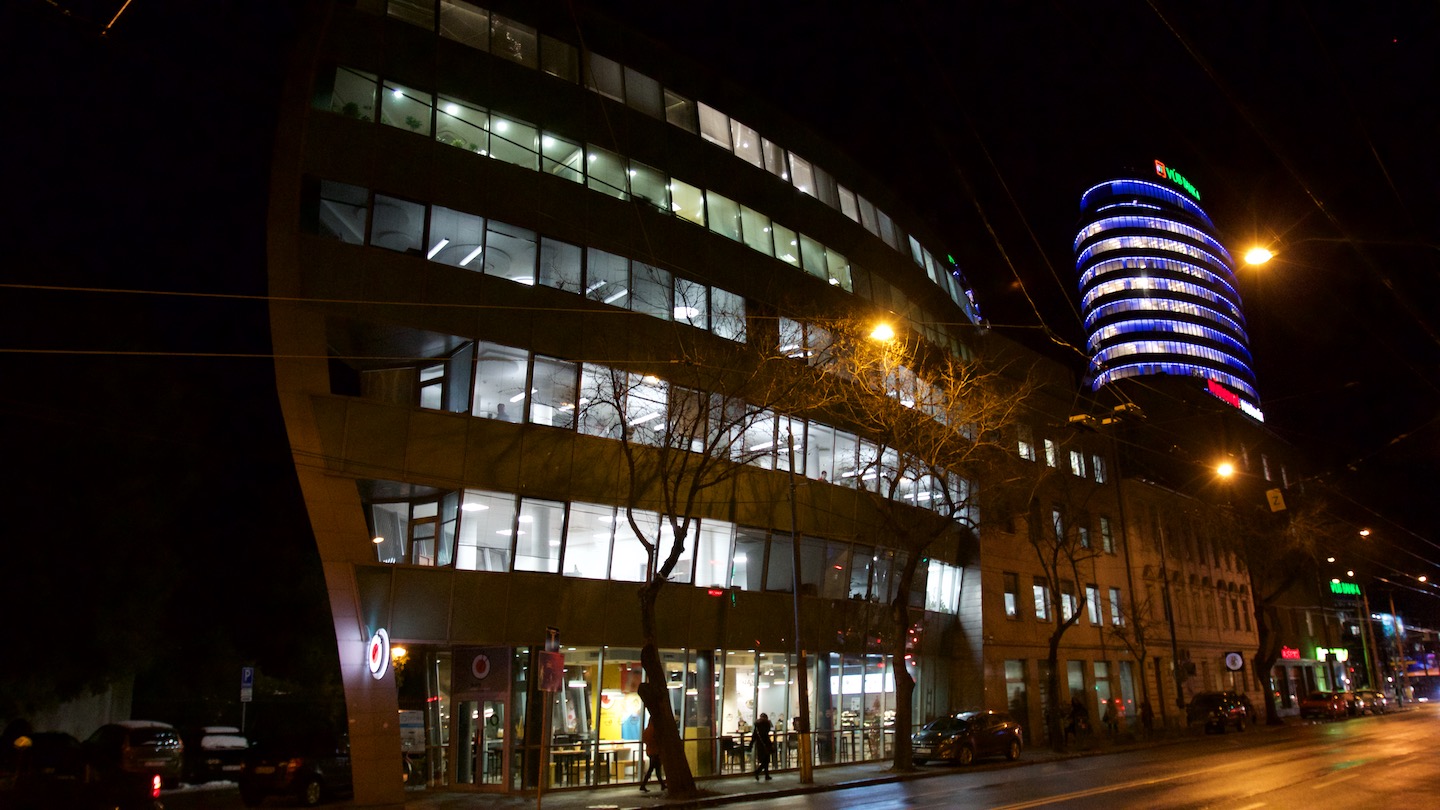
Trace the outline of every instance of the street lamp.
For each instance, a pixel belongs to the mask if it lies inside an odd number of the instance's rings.
[[[1325,237],[1307,237],[1271,246],[1288,248],[1311,242],[1347,244],[1357,247],[1370,246],[1419,248],[1440,251],[1440,245],[1425,242],[1394,240],[1377,240]],[[1272,248],[1256,245],[1246,250],[1242,260],[1248,265],[1258,266],[1266,264],[1278,255]]]
[[[895,332],[892,326],[885,322],[880,322],[871,331],[869,337],[878,342],[889,342],[895,339]]]

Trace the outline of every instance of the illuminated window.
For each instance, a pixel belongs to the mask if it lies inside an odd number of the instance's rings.
[[[1050,620],[1049,605],[1049,594],[1048,581],[1043,577],[1034,577],[1032,588],[1035,610],[1035,616],[1038,621],[1046,622]]]

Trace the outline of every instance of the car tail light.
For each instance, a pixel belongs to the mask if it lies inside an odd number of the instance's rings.
[[[160,775],[156,774],[151,776],[151,798],[157,798],[160,796],[162,784],[162,779]]]
[[[298,758],[292,758],[280,763],[280,767],[285,773],[288,776],[299,770],[302,764],[302,760]]]

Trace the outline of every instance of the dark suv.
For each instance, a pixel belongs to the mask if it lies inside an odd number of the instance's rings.
[[[1239,693],[1226,691],[1198,693],[1191,700],[1187,707],[1187,719],[1190,725],[1203,724],[1205,731],[1223,733],[1231,725],[1238,731],[1243,731],[1253,716],[1253,710],[1247,697]]]
[[[1012,761],[1019,757],[1024,742],[1021,728],[1007,713],[994,711],[966,712],[938,718],[928,723],[912,736],[913,762],[919,766],[932,759],[948,759],[958,764],[968,765],[978,757],[1000,755]]]
[[[294,734],[260,739],[249,750],[239,780],[239,791],[243,802],[248,806],[257,806],[270,796],[291,796],[304,806],[315,806],[328,799],[352,794],[351,769],[348,741],[345,736],[320,732]]]

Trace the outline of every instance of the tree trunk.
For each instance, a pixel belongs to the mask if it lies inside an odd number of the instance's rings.
[[[639,588],[639,596],[644,643],[641,652],[641,664],[645,676],[638,692],[645,707],[655,725],[655,737],[659,752],[667,793],[672,798],[686,799],[698,796],[695,781],[685,754],[677,722],[671,707],[666,677],[655,639],[655,618],[656,602],[664,579],[653,579]]]
[[[896,771],[909,771],[914,770],[911,734],[914,723],[913,716],[913,698],[916,682],[909,672],[906,660],[908,631],[899,636],[893,648],[893,667],[896,699],[894,727],[894,747],[892,769]],[[881,737],[883,745],[883,724],[882,722]],[[902,609],[902,612],[908,615],[908,609]]]
[[[1068,751],[1068,741],[1064,726],[1064,717],[1060,703],[1058,666],[1060,641],[1064,630],[1057,629],[1051,636],[1048,643],[1046,685],[1047,698],[1042,708],[1052,751],[1063,753]]]
[[[1279,640],[1267,613],[1267,609],[1260,604],[1257,597],[1257,603],[1253,609],[1258,639],[1258,648],[1252,660],[1256,675],[1265,699],[1267,725],[1282,725],[1283,721],[1279,716],[1275,690],[1268,685],[1269,675],[1279,657]]]

